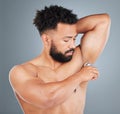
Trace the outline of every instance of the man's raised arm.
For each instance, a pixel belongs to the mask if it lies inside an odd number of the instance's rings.
[[[92,64],[94,63],[104,48],[106,43],[108,39],[110,27],[110,18],[108,14],[94,14],[96,15],[92,15],[84,17],[78,20],[78,23],[77,21],[76,26],[78,34],[83,34],[83,36],[81,40],[80,49],[78,46],[75,50],[75,52],[73,58],[70,62],[64,64],[59,68],[57,69],[57,73],[61,75],[64,74],[66,74],[66,78],[67,77],[77,72],[81,69],[82,65],[88,62]]]
[[[83,63],[87,62],[94,63],[104,48],[107,41],[109,35],[110,25],[110,18],[108,14],[95,14],[97,15],[93,15],[87,16],[83,18],[79,19],[76,25],[77,31],[78,33],[82,33],[83,35],[83,36],[81,40],[81,50],[83,61]]]

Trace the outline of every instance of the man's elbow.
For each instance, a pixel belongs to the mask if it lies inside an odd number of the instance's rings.
[[[109,14],[105,13],[103,14],[101,20],[102,18],[102,23],[108,25],[106,26],[110,26],[111,22],[111,19]]]
[[[41,103],[43,104],[40,103],[39,107],[42,109],[47,109],[53,107],[54,107],[54,101],[49,99],[46,99],[46,100]]]
[[[109,33],[111,24],[111,20],[109,14],[105,13],[103,14],[101,14],[99,18],[100,18],[100,20],[95,27],[94,31],[95,30],[98,30],[100,33],[100,31],[104,33],[106,30],[107,35]]]
[[[54,107],[59,104],[59,100],[56,98],[54,94],[51,95],[50,93],[49,95],[45,95],[42,100],[42,107],[40,108],[45,109],[46,109]]]

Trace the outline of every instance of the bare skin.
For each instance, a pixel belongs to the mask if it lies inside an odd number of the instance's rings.
[[[86,92],[88,81],[97,79],[99,72],[95,67],[87,66],[83,67],[83,64],[87,62],[94,63],[104,48],[105,45],[108,38],[110,25],[110,17],[106,14],[96,14],[98,15],[93,15],[85,17],[79,20],[76,24],[72,25],[65,24],[59,23],[56,30],[50,30],[43,33],[41,37],[44,45],[42,53],[39,56],[32,60],[20,65],[16,65],[10,72],[10,82],[21,106],[25,114],[83,114],[84,111]],[[74,53],[71,52],[66,54],[66,56],[73,55],[72,60],[66,63],[61,63],[53,60],[49,54],[50,48],[53,41],[57,47],[57,49],[63,53],[71,48],[76,48]],[[75,47],[75,38],[78,33],[82,33],[83,35],[80,46]]]

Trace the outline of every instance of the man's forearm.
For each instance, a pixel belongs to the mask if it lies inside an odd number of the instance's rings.
[[[92,67],[88,66],[90,67],[84,67],[77,73],[69,77],[64,80],[56,82],[54,82],[46,83],[42,85],[42,84],[40,85],[42,92],[42,93],[46,93],[43,95],[46,96],[48,99],[48,101],[47,101],[49,105],[49,107],[52,107],[62,103],[63,102],[68,98],[79,85],[79,84],[83,82],[87,82],[93,79],[96,79],[98,75],[98,72],[96,68]]]
[[[109,17],[109,15],[107,14],[97,14],[93,15],[90,15],[82,18],[78,20],[77,25],[76,23],[77,28],[77,32],[79,33],[83,33],[83,34],[94,29],[96,28],[94,27],[96,27],[100,24],[106,22],[106,19],[110,18]]]

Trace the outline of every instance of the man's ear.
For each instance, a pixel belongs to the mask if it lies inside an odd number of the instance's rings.
[[[43,33],[41,37],[42,37],[42,40],[44,44],[44,46],[49,46],[50,45],[50,41],[51,41],[49,36],[48,35]]]

